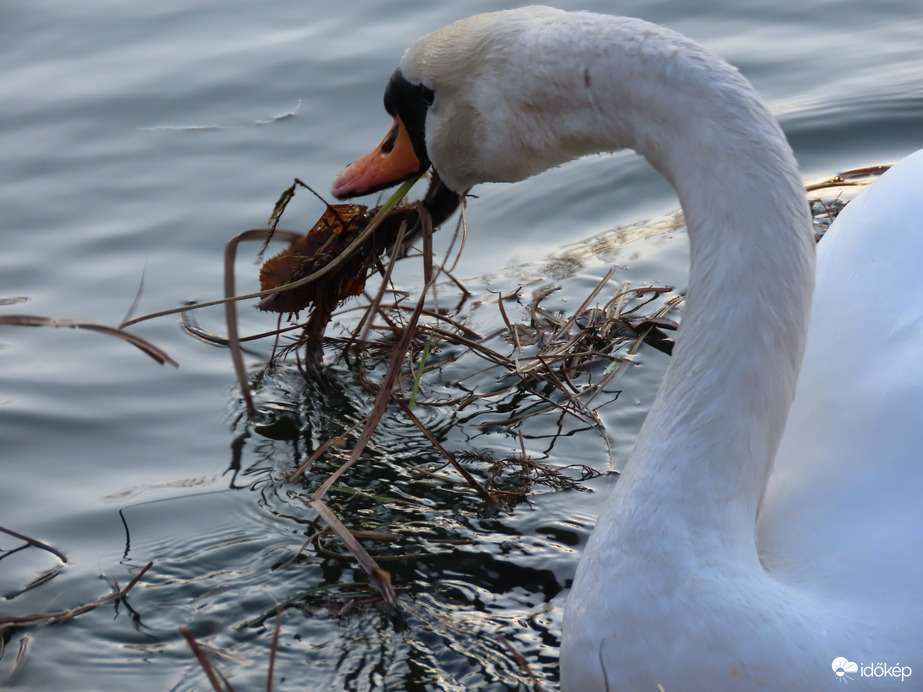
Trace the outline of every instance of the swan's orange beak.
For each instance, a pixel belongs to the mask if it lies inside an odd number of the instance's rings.
[[[382,142],[372,151],[350,164],[338,175],[333,184],[332,195],[341,199],[371,193],[393,185],[422,172],[429,166],[421,162],[416,154],[408,132],[399,116],[395,116],[393,126]]]

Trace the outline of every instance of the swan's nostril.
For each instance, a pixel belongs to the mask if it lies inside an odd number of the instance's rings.
[[[382,142],[380,147],[380,151],[385,154],[389,154],[394,148],[399,135],[399,127],[396,123],[387,136]]]

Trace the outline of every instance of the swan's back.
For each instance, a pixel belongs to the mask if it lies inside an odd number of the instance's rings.
[[[794,403],[758,524],[760,556],[772,574],[817,588],[820,596],[844,599],[844,607],[867,608],[884,617],[884,610],[894,611],[894,617],[916,623],[923,619],[923,528],[923,265],[923,225],[918,204],[923,186],[923,154],[922,150],[899,163],[850,203],[819,245],[817,279],[807,349]],[[888,657],[898,652],[878,651],[871,654]],[[916,652],[923,652],[923,641],[916,643]]]

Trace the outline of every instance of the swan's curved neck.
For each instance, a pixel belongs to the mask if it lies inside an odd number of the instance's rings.
[[[814,253],[808,209],[795,159],[779,126],[750,86],[734,68],[678,33],[637,20],[535,7],[478,16],[452,25],[416,44],[405,56],[401,67],[407,77],[423,81],[433,72],[437,97],[426,129],[430,159],[451,188],[462,191],[481,181],[517,181],[579,156],[630,147],[642,154],[676,188],[686,217],[691,249],[691,269],[685,313],[672,364],[610,505],[624,508],[604,515],[600,521],[618,524],[618,531],[601,524],[596,532],[612,544],[631,539],[620,531],[685,532],[698,525],[703,535],[730,536],[723,523],[742,528],[742,540],[755,555],[753,532],[755,516],[793,397],[803,351],[813,283]],[[645,519],[619,522],[614,514],[639,509]],[[682,540],[673,543],[703,553],[708,549]]]
[[[591,130],[604,133],[603,147],[628,146],[638,151],[673,184],[679,196],[690,237],[691,269],[683,321],[671,365],[617,489],[613,504],[632,496],[628,511],[643,511],[644,521],[627,522],[645,533],[681,532],[686,540],[676,542],[700,553],[715,547],[696,545],[696,536],[733,542],[756,554],[753,535],[756,514],[794,394],[806,336],[814,274],[814,250],[808,209],[797,164],[779,126],[747,82],[733,68],[677,34],[645,25],[633,39],[615,41],[605,61],[589,59],[583,81],[593,104]],[[651,32],[664,32],[651,42]]]

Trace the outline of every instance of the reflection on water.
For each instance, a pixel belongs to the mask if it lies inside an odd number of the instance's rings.
[[[369,399],[345,371],[331,370],[324,389],[306,385],[297,368],[276,368],[263,379],[258,395],[264,416],[259,426],[242,426],[225,478],[231,487],[249,490],[256,502],[239,493],[219,492],[128,505],[122,509],[126,528],[125,565],[136,564],[137,555],[156,563],[142,590],[129,601],[139,615],[131,648],[135,655],[181,655],[185,644],[176,634],[176,623],[185,623],[197,638],[223,652],[219,665],[239,689],[249,689],[265,675],[272,620],[280,609],[285,624],[279,650],[280,660],[307,666],[316,689],[525,689],[530,682],[499,637],[503,637],[530,661],[534,674],[554,688],[562,577],[549,567],[574,558],[573,546],[583,540],[586,526],[565,528],[552,513],[541,521],[545,527],[523,534],[505,513],[490,509],[447,469],[444,460],[398,412],[389,413],[366,456],[331,489],[326,500],[389,573],[407,623],[403,628],[383,614],[379,594],[368,586],[368,577],[308,505],[309,495],[346,459],[350,447],[320,460],[294,485],[283,480],[319,441],[348,428],[368,413]],[[453,428],[438,413],[425,416],[445,443]],[[196,689],[202,683],[192,667],[175,689]],[[488,465],[475,463],[467,466],[483,480]]]

